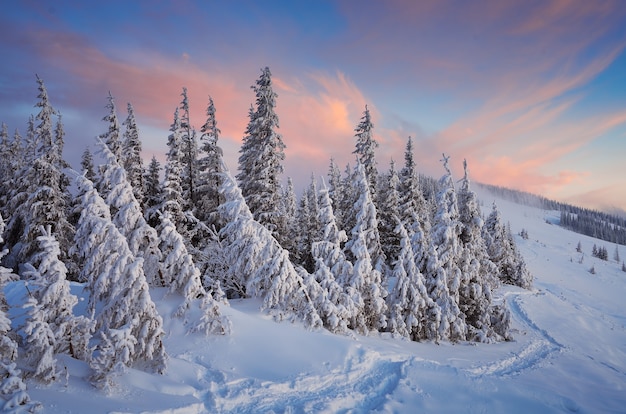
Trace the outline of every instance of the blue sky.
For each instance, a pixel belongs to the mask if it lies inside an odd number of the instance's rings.
[[[95,4],[78,1],[26,1],[5,3],[0,18],[0,50],[4,63],[0,69],[0,121],[23,132],[37,96],[35,72],[45,80],[53,105],[62,112],[67,132],[66,158],[77,167],[80,155],[105,128],[106,98],[109,90],[116,99],[119,119],[125,119],[127,102],[133,103],[141,130],[145,158],[164,158],[168,129],[183,86],[189,89],[193,125],[202,125],[209,94],[214,98],[227,164],[235,172],[239,148],[254,97],[251,88],[264,66],[271,67],[278,97],[276,108],[286,149],[285,173],[303,188],[312,173],[325,176],[331,156],[342,166],[353,160],[354,130],[367,103],[372,113],[376,138],[381,144],[377,157],[380,169],[386,169],[391,158],[401,164],[407,136],[415,138],[418,166],[426,175],[441,176],[441,152],[450,153],[453,173],[460,176],[463,158],[467,158],[472,179],[511,187],[594,208],[626,207],[625,167],[621,159],[626,153],[626,9],[621,1],[540,0],[536,1],[364,1],[230,1],[226,2],[188,1],[111,1]]]

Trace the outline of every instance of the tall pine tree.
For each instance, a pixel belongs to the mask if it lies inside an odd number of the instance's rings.
[[[257,96],[255,106],[250,112],[250,118],[240,151],[238,180],[244,198],[255,219],[269,230],[278,241],[282,242],[289,235],[280,234],[279,230],[284,227],[281,222],[284,218],[281,214],[281,175],[283,171],[284,151],[285,145],[280,134],[278,134],[279,122],[275,109],[277,95],[273,89],[270,69],[265,67],[256,83],[252,88]]]

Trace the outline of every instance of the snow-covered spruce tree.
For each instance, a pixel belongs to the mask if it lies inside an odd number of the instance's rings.
[[[222,223],[217,222],[217,209],[223,200],[219,193],[221,168],[222,164],[223,151],[218,144],[218,139],[221,132],[217,126],[216,111],[213,100],[209,96],[209,102],[206,113],[207,117],[205,122],[201,129],[199,158],[197,164],[196,208],[193,210],[195,216],[209,226],[215,226],[218,231],[222,227]]]
[[[319,222],[322,230],[321,241],[317,241],[312,244],[312,256],[315,261],[314,281],[308,280],[309,293],[322,320],[325,328],[332,332],[345,332],[350,322],[363,307],[363,303],[357,304],[352,301],[352,296],[345,292],[343,286],[337,280],[348,280],[352,275],[353,268],[351,263],[347,261],[341,249],[340,243],[346,240],[345,232],[341,231],[337,228],[328,190],[324,184],[319,192]]]
[[[86,178],[93,182],[95,181],[96,177],[94,163],[93,156],[91,152],[88,147],[84,151],[81,158],[81,169],[84,173]]]
[[[297,202],[293,182],[290,176],[288,177],[287,184],[283,194],[282,213],[285,219],[284,221],[285,229],[285,234],[291,235],[291,237],[287,237],[283,242],[283,248],[290,252],[290,256],[293,262],[298,257],[296,252],[297,244],[299,224],[297,218]]]
[[[273,91],[270,68],[266,67],[261,71],[261,75],[252,88],[256,95],[255,108],[250,111],[250,119],[244,136],[239,158],[239,172],[236,177],[239,183],[242,194],[255,220],[267,228],[280,243],[289,235],[280,234],[283,218],[280,214],[280,207],[282,194],[280,177],[283,171],[284,152],[285,148],[281,135],[276,132],[279,127],[279,120],[275,110],[277,94]]]
[[[296,210],[295,221],[296,222],[294,236],[293,240],[294,248],[291,256],[294,263],[304,267],[312,265],[311,250],[311,235],[308,233],[310,218],[309,198],[305,189],[301,197]]]
[[[396,282],[387,299],[390,316],[387,329],[391,333],[405,337],[415,341],[426,339],[435,339],[438,326],[437,319],[441,312],[437,304],[429,297],[425,284],[424,277],[416,265],[410,239],[408,233],[401,222],[397,220],[396,231],[400,239],[400,251],[393,267],[392,276]]]
[[[56,153],[51,153],[54,157],[52,162],[61,173],[60,184],[60,190],[65,196],[67,205],[71,204],[71,196],[68,190],[70,183],[70,178],[62,171],[65,169],[71,167],[69,163],[63,159],[64,138],[65,134],[61,113],[57,111],[57,121],[54,133],[55,133],[54,146]]]
[[[0,193],[0,210],[7,218],[11,212],[8,203],[15,191],[18,187],[20,179],[18,173],[24,170],[25,152],[24,144],[21,136],[17,128],[14,133],[12,141],[7,143],[8,147],[2,150],[1,156],[4,159],[2,176],[4,181]]]
[[[8,412],[18,412],[22,409],[26,412],[37,412],[42,407],[39,403],[31,401],[29,396],[26,391],[26,384],[23,382],[22,373],[17,367],[16,362],[18,355],[17,335],[11,328],[11,320],[6,316],[7,306],[6,299],[4,295],[4,286],[6,282],[17,280],[18,276],[14,274],[8,269],[0,266],[0,410]],[[0,214],[0,245],[3,241],[1,236],[4,230],[4,222]],[[9,252],[4,248],[0,253],[0,259]]]
[[[112,222],[126,239],[127,243],[132,255],[143,258],[144,275],[150,285],[162,285],[162,276],[160,263],[162,256],[159,246],[159,238],[156,230],[148,224],[143,215],[140,204],[135,197],[133,188],[127,177],[125,169],[120,165],[111,151],[102,141],[98,141],[100,154],[105,162],[101,169],[101,177],[110,189],[106,201],[110,208],[112,215]]]
[[[195,129],[191,127],[189,104],[187,90],[184,86],[181,94],[182,98],[180,105],[181,112],[180,115],[180,144],[182,175],[181,185],[183,202],[182,208],[186,211],[194,211],[197,199],[196,189],[197,183],[197,169],[198,147]]]
[[[504,283],[516,285],[527,289],[532,286],[532,276],[527,269],[522,256],[518,251],[512,236],[508,228],[504,224],[500,213],[495,202],[493,204],[492,211],[488,217],[483,228],[483,235],[486,245],[488,254],[492,262],[497,266],[500,280]]]
[[[38,251],[35,256],[39,265],[37,269],[32,268],[32,284],[31,293],[37,304],[37,311],[41,313],[40,317],[47,324],[54,336],[53,350],[54,354],[66,353],[78,359],[87,360],[88,356],[89,342],[91,335],[92,321],[83,316],[74,316],[73,309],[78,302],[77,297],[70,292],[70,285],[67,279],[67,270],[64,263],[59,260],[61,254],[59,244],[50,227],[40,229],[41,234],[38,238]]]
[[[328,192],[335,210],[335,214],[337,225],[340,225],[340,220],[337,216],[339,212],[338,210],[340,205],[341,195],[344,190],[342,187],[341,172],[338,166],[332,157],[330,160],[328,175]]]
[[[164,213],[166,212],[170,214],[177,227],[179,232],[186,238],[186,220],[183,207],[185,203],[183,197],[182,181],[183,171],[182,132],[181,121],[179,117],[179,109],[177,108],[174,114],[174,120],[170,128],[171,134],[169,135],[167,144],[169,149],[167,156],[165,167],[165,176],[162,190],[162,203],[158,210]]]
[[[426,258],[429,247],[430,230],[431,226],[430,217],[424,197],[419,184],[419,180],[413,155],[413,146],[411,137],[409,137],[407,143],[405,153],[405,163],[400,173],[400,184],[399,188],[400,198],[400,217],[411,239],[412,246],[415,256],[416,263],[421,272],[424,273],[426,265]]]
[[[108,123],[108,130],[99,136],[99,137],[107,146],[114,155],[116,159],[119,163],[123,163],[122,145],[120,129],[120,125],[117,117],[116,108],[113,96],[109,92],[107,100],[109,101],[105,107],[110,111],[102,120]],[[100,165],[98,173],[99,175],[95,184],[98,191],[105,199],[108,195],[109,189],[108,184],[102,176],[102,171],[103,165]]]
[[[387,265],[391,266],[394,261],[398,258],[398,254],[400,250],[400,243],[399,236],[395,229],[400,218],[400,197],[398,189],[399,187],[399,178],[395,168],[395,164],[392,159],[389,172],[379,179],[379,192],[380,198],[378,203],[379,207],[378,213],[379,221],[379,232],[381,241],[381,245],[387,261]]]
[[[150,225],[154,227],[158,224],[158,208],[161,204],[163,200],[161,183],[160,180],[160,175],[161,167],[155,156],[153,156],[144,177],[145,188],[144,195],[144,216]]]
[[[143,259],[132,255],[125,238],[111,221],[109,208],[94,188],[92,183],[83,176],[77,176],[76,184],[81,194],[82,210],[77,230],[75,248],[77,253],[86,261],[82,270],[90,295],[87,309],[96,321],[96,335],[103,331],[106,335],[110,330],[129,329],[136,342],[130,357],[132,365],[163,373],[166,365],[166,356],[162,341],[163,332],[162,321],[150,296],[149,289],[143,270]],[[101,356],[104,343],[96,347],[96,354]]]
[[[267,228],[255,221],[236,182],[224,167],[221,192],[225,200],[218,210],[225,225],[220,232],[220,237],[223,241],[230,267],[223,284],[224,288],[233,296],[263,297],[262,309],[270,311],[279,319],[292,315],[301,320],[309,327],[318,327],[323,324],[306,291],[302,275],[298,273],[290,261],[288,252],[282,248]]]
[[[23,307],[26,311],[26,321],[23,328],[24,346],[26,354],[26,360],[31,370],[28,374],[38,380],[44,383],[50,383],[56,380],[60,374],[56,367],[57,363],[54,353],[54,348],[56,345],[55,335],[46,319],[47,319],[46,311],[34,296],[29,296]]]
[[[361,119],[355,130],[356,144],[353,153],[357,155],[357,160],[364,167],[370,193],[372,200],[377,201],[377,184],[378,174],[377,165],[375,157],[375,149],[379,146],[378,142],[374,140],[373,133],[374,126],[371,120],[369,109],[366,104],[365,110]]]
[[[356,218],[356,225],[352,228],[350,240],[346,244],[345,248],[349,250],[354,258],[353,274],[347,282],[347,287],[352,287],[360,296],[363,303],[362,313],[352,320],[350,326],[361,333],[365,334],[371,330],[381,330],[387,326],[386,318],[387,310],[385,298],[387,292],[383,286],[381,271],[384,265],[384,255],[380,246],[376,210],[370,196],[369,187],[364,167],[359,161],[356,166],[357,174],[357,180],[353,185],[360,192],[360,197],[354,207]],[[359,299],[355,296],[354,303],[360,303]]]
[[[442,317],[448,321],[448,331],[444,332],[442,327],[446,327],[443,322],[440,326],[442,339],[448,339],[454,342],[466,340],[467,328],[464,315],[459,308],[459,291],[465,287],[467,281],[459,266],[461,254],[461,247],[459,238],[461,231],[461,225],[459,218],[457,200],[454,184],[448,165],[448,158],[444,154],[442,159],[446,172],[440,180],[440,191],[437,196],[437,211],[431,234],[431,243],[436,251],[436,257],[427,259],[433,263],[428,264],[427,276],[430,280],[430,295],[442,308]],[[439,283],[445,283],[447,288],[443,290]],[[437,264],[433,269],[432,264]]]
[[[65,163],[60,156],[52,125],[51,117],[57,113],[50,104],[43,80],[37,77],[40,101],[34,106],[42,108],[35,119],[41,122],[32,130],[33,137],[35,154],[32,159],[24,162],[24,169],[18,173],[20,181],[17,185],[19,191],[12,196],[9,207],[12,212],[7,231],[10,236],[7,240],[11,248],[15,248],[14,254],[18,255],[20,262],[32,262],[32,256],[36,248],[36,239],[39,234],[39,226],[51,225],[59,236],[63,254],[62,260],[67,263],[71,262],[65,253],[69,247],[74,233],[74,229],[67,219],[68,210],[67,203],[69,196],[66,192],[68,188],[64,184],[64,176],[60,169]],[[21,246],[14,246],[19,242]]]
[[[317,197],[317,189],[314,177],[312,175],[310,184],[308,188],[303,194],[296,214],[296,218],[298,225],[296,240],[297,243],[296,248],[297,252],[295,256],[298,260],[298,264],[302,266],[309,272],[313,272],[315,267],[315,261],[312,256],[311,251],[311,247],[313,243],[320,240],[321,234],[320,224],[318,220],[319,212],[319,207]]]
[[[352,207],[355,223],[351,230],[351,237],[345,245],[345,249],[350,251],[353,255],[352,245],[358,237],[358,233],[362,233],[372,265],[382,276],[385,276],[384,272],[385,268],[385,257],[381,245],[380,236],[378,228],[378,218],[377,211],[370,192],[364,165],[357,161],[354,175],[352,185],[358,197]]]
[[[342,287],[351,278],[353,270],[352,264],[346,259],[341,245],[347,241],[347,237],[345,231],[339,229],[337,225],[331,200],[329,190],[323,185],[319,192],[319,220],[321,231],[322,231],[320,241],[312,244],[312,254],[315,259],[321,259],[329,269]]]
[[[143,207],[144,197],[144,170],[143,161],[141,156],[142,146],[134,113],[133,106],[128,102],[127,107],[128,116],[122,124],[125,126],[124,138],[122,145],[123,152],[121,161],[123,166],[126,171],[127,178],[132,188],[134,196],[138,203]]]
[[[489,259],[482,234],[483,222],[476,193],[471,189],[467,169],[467,164],[464,159],[464,175],[458,197],[459,209],[459,219],[462,225],[460,237],[462,245],[462,252],[460,265],[467,282],[460,291],[460,309],[464,313],[468,330],[467,339],[482,342],[487,342],[494,339],[499,340],[508,338],[508,333],[503,336],[495,333],[491,326],[492,320],[499,317],[501,321],[495,321],[501,331],[504,330],[508,331],[508,326],[503,326],[504,322],[510,318],[505,313],[509,311],[501,304],[502,309],[492,307],[492,288],[498,286],[497,268],[493,262]]]
[[[170,128],[171,133],[168,138],[167,144],[169,148],[165,168],[165,178],[162,189],[162,202],[158,209],[162,213],[169,213],[179,232],[187,243],[187,247],[195,258],[200,258],[204,245],[204,241],[209,235],[210,231],[205,224],[196,218],[191,210],[192,206],[190,197],[194,192],[196,179],[187,175],[189,173],[195,174],[195,167],[188,169],[189,145],[195,146],[195,137],[186,137],[185,133],[193,134],[186,126],[188,118],[179,118],[179,109],[177,108],[174,114],[174,121]],[[197,155],[197,148],[192,151]],[[154,221],[158,221],[158,217]]]
[[[4,293],[4,285],[8,282],[17,280],[19,277],[7,268],[0,266],[0,361],[6,364],[13,362],[17,359],[18,346],[16,341],[17,337],[11,329],[11,322],[5,313],[8,309],[8,307]],[[2,233],[3,235],[5,225],[1,214],[0,217],[0,244],[3,244]],[[0,260],[9,253],[7,248],[0,250]]]
[[[2,206],[2,213],[6,215],[7,211],[3,208],[7,203],[9,195],[10,187],[6,186],[7,182],[12,180],[14,173],[11,167],[11,162],[10,153],[11,141],[9,140],[8,127],[3,121],[0,127],[0,175],[5,185],[0,186],[0,206]]]
[[[17,365],[13,362],[6,362],[0,359],[0,410],[9,413],[20,413],[25,412],[34,413],[43,410],[41,403],[31,400],[26,390],[26,384],[23,382],[21,370],[17,369]]]
[[[230,332],[230,322],[226,317],[222,316],[217,303],[210,294],[206,292],[201,283],[200,274],[185,246],[182,236],[178,233],[174,224],[171,220],[168,213],[164,213],[159,227],[161,251],[166,252],[163,262],[163,272],[166,283],[171,293],[175,292],[183,296],[183,301],[175,313],[175,317],[182,317],[193,303],[198,303],[203,311],[203,317],[190,328],[193,331],[201,331],[207,334],[226,334]]]
[[[337,223],[338,227],[345,230],[347,232],[354,227],[356,220],[354,206],[357,202],[360,196],[359,189],[354,187],[354,182],[357,181],[357,168],[351,168],[350,164],[348,163],[345,168],[344,174],[341,180],[339,199],[338,205],[335,208]],[[353,258],[350,252],[346,250],[346,255],[352,262]]]
[[[90,361],[90,366],[92,369],[92,373],[89,379],[94,386],[108,393],[111,391],[114,384],[114,377],[124,372],[126,368],[132,364],[132,358],[137,342],[129,327],[124,327],[119,329],[112,329],[108,328],[99,332],[99,344]]]

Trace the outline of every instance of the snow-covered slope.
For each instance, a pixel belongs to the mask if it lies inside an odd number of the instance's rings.
[[[528,241],[516,236],[519,248],[535,278],[533,291],[507,286],[496,292],[500,299],[505,299],[512,312],[514,341],[495,344],[438,344],[403,341],[383,335],[372,337],[334,335],[325,331],[311,332],[289,322],[277,323],[257,311],[260,303],[252,300],[234,301],[221,309],[233,322],[233,334],[223,337],[208,337],[186,334],[179,321],[171,321],[169,317],[178,304],[164,296],[164,291],[153,291],[153,298],[164,318],[167,335],[165,345],[170,358],[165,376],[151,375],[132,370],[117,378],[118,388],[110,395],[104,395],[87,384],[88,366],[68,358],[60,360],[67,366],[68,378],[47,387],[28,382],[30,397],[43,403],[46,413],[89,412],[235,412],[386,412],[403,413],[426,412],[624,412],[626,405],[626,276],[619,263],[591,258],[592,246],[603,242],[567,231],[553,224],[559,214],[497,200],[504,219],[510,221],[513,234],[525,229],[529,235]],[[13,282],[5,288],[9,303],[18,303],[24,291],[20,282]],[[483,211],[489,211],[493,197],[483,194]],[[576,249],[579,240],[585,253],[583,259]],[[74,293],[80,294],[80,287],[74,284]],[[588,272],[593,265],[596,274]]]

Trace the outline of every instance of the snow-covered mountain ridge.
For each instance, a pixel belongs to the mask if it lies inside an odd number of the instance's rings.
[[[276,323],[269,316],[258,311],[259,300],[230,300],[230,306],[221,305],[221,311],[232,321],[232,334],[225,336],[206,336],[187,333],[180,323],[164,316],[165,344],[169,357],[167,370],[163,375],[149,374],[131,369],[116,379],[116,386],[109,396],[95,389],[84,379],[90,374],[87,364],[68,358],[59,360],[67,366],[68,377],[47,387],[28,381],[30,398],[41,402],[45,412],[236,412],[438,412],[623,412],[626,402],[626,311],[622,303],[626,292],[626,273],[621,271],[621,263],[600,260],[591,256],[592,245],[605,242],[568,231],[550,223],[558,221],[558,212],[543,210],[496,199],[499,208],[515,235],[525,228],[529,239],[516,236],[516,242],[534,276],[534,286],[531,291],[505,285],[495,293],[499,299],[505,299],[512,314],[513,341],[493,344],[469,343],[419,343],[391,338],[386,334],[366,337],[335,335],[323,330],[310,332],[300,325],[288,322]],[[180,298],[166,296],[165,289],[154,289],[151,293],[161,315],[172,315]],[[25,293],[22,282],[12,282],[4,289],[10,304],[20,303]],[[492,195],[482,192],[483,213],[494,200]],[[81,285],[73,284],[73,293],[84,297]],[[84,298],[74,311],[86,308]],[[575,251],[580,241],[583,253]]]

